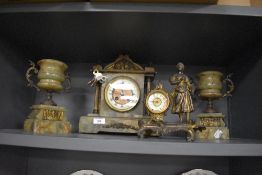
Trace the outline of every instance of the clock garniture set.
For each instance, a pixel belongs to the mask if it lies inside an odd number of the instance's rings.
[[[95,88],[95,95],[92,113],[80,117],[79,128],[79,133],[97,133],[101,132],[118,133],[134,133],[141,137],[169,135],[174,132],[183,131],[187,134],[187,140],[192,142],[195,138],[202,139],[229,139],[229,130],[225,125],[223,114],[218,112],[214,109],[212,101],[230,95],[234,88],[233,82],[228,77],[222,81],[223,73],[216,71],[209,71],[201,72],[198,76],[199,81],[196,88],[189,77],[184,72],[184,63],[178,63],[176,67],[178,72],[171,76],[169,81],[173,88],[172,92],[168,93],[160,82],[153,88],[151,89],[156,72],[154,67],[143,67],[131,60],[128,55],[121,55],[113,62],[104,67],[97,65],[93,66],[93,72],[94,78],[87,83]],[[64,63],[60,61],[52,59],[43,59],[37,62],[39,71],[33,62],[30,62],[31,66],[26,73],[26,78],[28,81],[28,86],[34,87],[38,90],[43,90],[47,92],[47,97],[45,101],[40,104],[31,106],[32,111],[24,123],[24,130],[30,132],[41,134],[66,134],[71,132],[71,123],[66,119],[65,112],[65,108],[56,104],[52,99],[52,93],[64,90],[62,83],[67,84],[66,89],[70,88],[70,81],[69,76],[65,72],[68,66]],[[196,89],[200,98],[208,101],[208,107],[206,111],[198,115],[196,123],[190,119],[190,113],[194,110],[192,97]],[[174,123],[165,123],[165,115],[171,106],[171,113],[178,115],[178,122]],[[222,82],[229,82],[229,90],[223,95],[221,92],[223,87]],[[31,79],[31,74],[32,70],[36,74],[39,81],[36,86]]]

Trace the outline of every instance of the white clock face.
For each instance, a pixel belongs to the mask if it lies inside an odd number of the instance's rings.
[[[157,92],[150,93],[148,97],[147,96],[146,105],[147,107],[150,112],[155,113],[162,113],[166,111],[168,109],[169,105],[169,97],[164,93],[160,91],[155,91]]]
[[[128,111],[134,108],[137,104],[139,100],[140,96],[140,90],[136,82],[132,79],[128,77],[123,76],[112,79],[109,83],[108,83],[105,89],[105,96],[106,102],[110,108],[111,108],[117,111],[122,112]]]

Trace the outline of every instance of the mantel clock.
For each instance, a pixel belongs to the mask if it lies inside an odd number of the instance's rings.
[[[145,104],[147,110],[149,115],[150,115],[151,119],[157,122],[163,122],[165,114],[168,109],[170,105],[170,100],[168,92],[166,92],[163,88],[162,84],[158,83],[160,84],[153,90],[148,93],[146,97]]]
[[[136,133],[139,128],[138,124],[139,120],[148,119],[144,114],[144,94],[150,91],[151,82],[155,75],[155,69],[152,67],[143,67],[133,62],[128,55],[120,55],[116,60],[103,68],[99,65],[93,68],[94,79],[90,81],[96,88],[96,91],[94,101],[94,108],[92,113],[80,118],[79,131],[82,133],[115,132],[116,133]]]

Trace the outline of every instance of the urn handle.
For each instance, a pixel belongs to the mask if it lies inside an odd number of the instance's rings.
[[[235,88],[234,84],[232,80],[229,78],[233,75],[231,74],[227,75],[227,76],[223,81],[227,86],[228,87],[226,91],[223,96],[224,97],[228,96],[232,96],[232,94],[231,94]]]
[[[32,72],[35,74],[39,73],[38,72],[38,69],[36,67],[34,62],[30,60],[29,61],[30,67],[27,69],[26,74],[26,79],[28,83],[27,85],[28,87],[32,87],[36,88],[37,91],[40,91],[40,88],[36,86],[34,82],[31,80]]]
[[[65,81],[64,85],[65,87],[65,91],[68,92],[71,88],[71,80],[70,76],[68,72],[66,72],[65,75]]]

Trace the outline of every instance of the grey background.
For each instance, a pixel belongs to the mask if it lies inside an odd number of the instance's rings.
[[[2,28],[0,31],[1,38],[13,44],[26,55],[30,55],[29,59],[37,59],[45,57],[59,58],[67,62],[105,63],[116,57],[121,53],[127,53],[138,62],[148,64],[173,64],[182,59],[186,65],[209,65],[220,66],[229,65],[234,60],[238,59],[247,50],[254,47],[257,42],[261,41],[262,36],[261,31],[262,22],[260,17],[217,15],[189,14],[177,13],[154,13],[100,12],[57,12],[31,13],[1,13],[0,18]]]
[[[236,90],[232,99],[232,104],[231,108],[232,112],[231,116],[231,131],[233,136],[238,137],[253,138],[258,139],[262,139],[261,129],[260,122],[262,113],[261,102],[262,93],[261,89],[262,83],[262,79],[260,78],[262,74],[262,52],[261,48],[262,45],[261,42],[256,44],[254,48],[250,49],[244,54],[239,58],[238,62],[235,62],[228,67],[235,73],[234,78],[236,86]]]
[[[187,66],[185,72],[192,76],[203,70],[217,68],[226,73],[234,72],[233,78],[236,83],[236,90],[233,97],[217,102],[217,108],[227,115],[227,120],[230,126],[233,137],[262,139],[261,121],[261,90],[262,81],[260,77],[262,69],[261,55],[262,21],[260,17],[245,17],[220,15],[143,13],[86,13],[76,12],[68,13],[64,12],[56,13],[0,13],[0,78],[1,82],[0,86],[1,94],[0,102],[1,106],[0,128],[9,128],[14,129],[21,128],[26,115],[30,112],[29,106],[41,101],[43,93],[36,93],[34,89],[27,88],[24,79],[24,74],[28,64],[27,59],[37,60],[44,57],[61,59],[69,64],[73,87],[70,93],[55,95],[54,100],[68,109],[67,115],[74,127],[74,131],[77,131],[79,116],[91,112],[94,89],[86,86],[91,74],[89,70],[94,63],[106,64],[113,60],[119,53],[128,53],[137,62],[146,65],[154,65],[159,73],[156,77],[163,81],[167,91],[172,90],[166,79],[175,72],[174,65],[179,61],[183,61]],[[204,157],[182,156],[161,156],[100,153],[90,152],[60,151],[56,150],[25,148],[6,146],[0,146],[0,173],[9,175],[18,174],[38,174],[42,175],[51,174],[68,174],[77,170],[86,168],[98,170],[105,174],[110,175],[126,172],[125,174],[177,174],[193,168],[205,168],[215,171],[220,174],[250,174],[251,170],[257,170],[252,174],[261,174],[261,157]],[[202,109],[205,104],[196,100],[196,110],[192,117]],[[168,112],[167,120],[172,121],[177,119]]]

